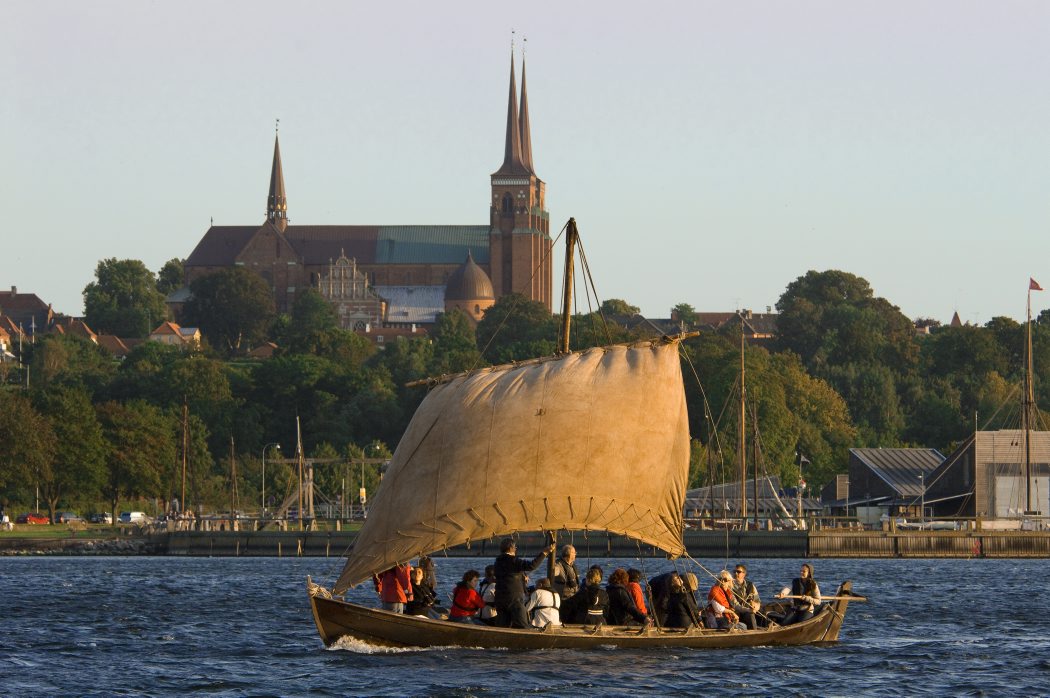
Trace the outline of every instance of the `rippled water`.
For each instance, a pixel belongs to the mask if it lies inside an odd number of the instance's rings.
[[[334,559],[102,558],[0,558],[0,696],[201,694],[230,696],[371,695],[623,695],[643,693],[858,695],[1050,695],[1050,605],[1044,584],[1050,573],[1049,560],[818,560],[814,563],[825,594],[844,578],[854,579],[854,591],[871,596],[871,603],[851,605],[839,644],[829,647],[648,651],[489,651],[448,649],[389,651],[351,643],[336,649],[324,650],[310,616],[303,582],[308,573],[330,585],[339,563]],[[796,575],[799,560],[746,560],[764,599]],[[443,595],[467,567],[483,567],[484,560],[441,559],[436,562]],[[646,560],[643,567],[650,576],[670,567],[667,561]],[[638,566],[638,560],[601,560],[607,572],[616,566]],[[359,600],[374,598],[368,589],[358,589]],[[725,561],[703,561],[712,571]]]

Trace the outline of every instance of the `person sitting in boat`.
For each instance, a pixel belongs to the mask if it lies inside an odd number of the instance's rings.
[[[714,629],[744,629],[746,626],[739,622],[739,617],[732,608],[732,590],[733,582],[732,577],[727,570],[722,570],[717,577],[716,581],[708,593],[708,603],[705,609],[705,618],[707,627]]]
[[[453,595],[452,607],[449,613],[449,620],[455,622],[481,624],[477,617],[480,611],[486,607],[486,603],[476,589],[480,575],[478,571],[471,569],[464,573],[462,580],[456,585]]]
[[[642,586],[643,581],[641,571],[635,568],[627,569],[628,579],[627,589],[639,611],[648,616],[647,606],[645,600],[645,593]]]
[[[608,593],[601,587],[602,577],[602,571],[598,566],[593,566],[588,570],[585,580],[586,584],[571,598],[572,605],[571,609],[573,622],[588,625],[598,626],[608,621],[609,599]]]
[[[544,577],[538,580],[535,587],[526,605],[526,611],[530,613],[533,627],[544,628],[550,625],[556,627],[561,626],[560,611],[561,602],[559,594],[552,590],[552,586],[548,578]]]
[[[790,609],[782,622],[784,626],[808,620],[814,616],[821,603],[821,596],[819,588],[815,580],[812,566],[806,562],[802,564],[799,577],[793,579],[791,588],[782,590],[776,598],[792,597],[792,604]]]
[[[666,625],[670,598],[672,591],[672,579],[679,575],[675,572],[671,571],[660,574],[650,579],[648,584],[650,592],[653,607],[651,611],[654,618],[661,626]]]
[[[411,580],[411,567],[407,564],[399,564],[373,577],[373,581],[376,591],[380,598],[382,609],[398,613],[404,613],[406,603],[413,599]]]
[[[761,607],[761,603],[757,589],[753,583],[747,578],[747,566],[739,562],[734,569],[731,600],[732,608],[739,618],[740,622],[748,628],[753,630],[758,627],[758,619],[757,614]]]
[[[576,556],[576,551],[573,545],[564,545],[561,551],[560,557],[553,564],[553,575],[550,581],[552,590],[559,594],[562,599],[568,599],[579,590],[579,573],[574,563]]]
[[[677,573],[671,573],[669,578],[669,591],[667,603],[667,611],[663,625],[670,628],[688,628],[701,625],[700,616],[695,596],[697,581],[695,575],[687,573],[684,578]]]
[[[426,583],[423,568],[417,567],[412,569],[412,591],[411,600],[407,601],[404,611],[406,615],[423,616],[434,618],[440,618],[440,614],[434,608],[436,601],[436,591]]]
[[[424,582],[432,589],[437,589],[438,584],[437,583],[434,560],[427,556],[420,556],[418,560],[417,567],[423,570],[424,576]]]
[[[497,612],[494,605],[495,601],[496,582],[494,565],[488,565],[485,569],[485,578],[479,583],[478,591],[485,603],[485,607],[479,612],[479,619],[484,623],[488,625],[496,625]]]
[[[609,599],[608,621],[613,625],[626,625],[632,622],[643,624],[648,623],[648,616],[639,609],[627,587],[629,583],[628,572],[622,568],[617,568],[610,576],[606,589]]]
[[[537,568],[544,559],[556,549],[553,544],[543,549],[538,556],[531,561],[522,560],[516,557],[517,546],[513,539],[507,538],[501,542],[501,553],[496,559],[494,564],[496,581],[495,603],[500,626],[506,627],[529,628],[530,624],[525,608],[525,596],[526,586],[524,574]]]

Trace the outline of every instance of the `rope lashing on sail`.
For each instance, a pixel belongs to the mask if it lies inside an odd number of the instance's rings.
[[[478,514],[474,508],[469,508],[467,511],[474,519],[480,527],[487,529],[491,527],[485,519]]]
[[[467,531],[467,529],[453,518],[450,514],[446,513],[441,516],[441,517],[449,522],[459,530],[463,532]],[[442,531],[442,533],[446,533],[447,536],[447,532]]]

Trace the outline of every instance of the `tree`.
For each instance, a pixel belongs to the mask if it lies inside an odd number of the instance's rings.
[[[115,515],[121,497],[155,496],[163,497],[163,476],[170,471],[178,455],[175,436],[179,431],[176,419],[170,414],[144,401],[132,401],[125,404],[108,402],[98,406],[99,417],[108,446],[107,471],[103,491],[109,498]]]
[[[192,297],[184,306],[183,316],[187,324],[194,324],[200,327],[203,334],[213,346],[232,353],[240,351],[243,347],[254,346],[264,341],[275,313],[272,293],[263,278],[251,270],[241,267],[234,267],[195,280],[190,286]]]
[[[530,300],[521,294],[513,293],[501,297],[485,313],[476,330],[478,344],[486,361],[496,364],[551,355],[556,351],[558,330],[553,317],[542,303]]]
[[[57,387],[37,395],[37,405],[50,422],[55,438],[54,456],[51,462],[38,471],[38,483],[47,503],[50,516],[53,522],[59,503],[73,495],[83,499],[96,499],[104,480],[104,471],[107,446],[89,395],[84,389]]]
[[[36,410],[27,398],[19,392],[3,391],[0,395],[0,488],[15,486],[27,487],[37,481],[39,474],[49,468],[53,461],[56,449],[55,435],[50,422]]]
[[[433,341],[433,356],[429,366],[429,374],[438,375],[463,372],[484,364],[477,347],[476,332],[473,321],[457,307],[448,312],[439,314],[434,327],[430,335]]]
[[[687,303],[678,303],[672,309],[672,316],[677,318],[683,327],[689,328],[696,324],[698,318],[698,314],[694,307]]]
[[[915,411],[921,379],[918,373],[918,347],[912,322],[885,299],[875,297],[868,282],[862,278],[842,271],[830,270],[823,272],[811,271],[791,283],[778,301],[777,346],[802,358],[811,375],[827,380],[847,401],[856,426],[866,438],[879,445],[895,445],[900,442],[906,414]]]
[[[164,295],[157,290],[156,279],[141,261],[110,258],[99,262],[95,270],[96,281],[88,284],[83,291],[85,306],[85,322],[97,332],[135,338],[144,337],[165,319]]]
[[[630,317],[640,313],[640,308],[632,305],[621,299],[609,299],[600,304],[601,311],[607,318],[614,317]]]
[[[108,384],[116,369],[111,359],[102,349],[85,338],[72,335],[49,334],[43,337],[33,345],[28,361],[33,384],[38,387],[61,385],[83,387],[91,393],[98,391]]]
[[[183,286],[184,278],[184,260],[176,258],[167,261],[157,273],[156,282],[156,287],[159,293],[166,296],[177,290]]]

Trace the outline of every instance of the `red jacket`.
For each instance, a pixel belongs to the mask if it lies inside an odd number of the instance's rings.
[[[452,607],[450,611],[450,616],[455,617],[461,617],[474,616],[486,605],[480,594],[474,589],[461,583],[455,587]]]
[[[647,614],[647,609],[645,604],[644,595],[640,583],[636,582],[629,582],[627,585],[627,589],[639,611],[644,614]]]
[[[394,567],[378,575],[373,577],[373,581],[382,601],[386,603],[405,603],[413,597],[411,589],[411,567],[407,564]]]
[[[709,592],[708,597],[708,607],[713,613],[714,610],[710,602],[716,602],[726,609],[730,614],[734,614],[731,609],[730,593],[726,590],[716,583]],[[725,611],[718,615],[726,615]]]

